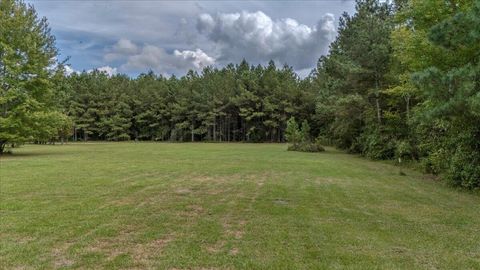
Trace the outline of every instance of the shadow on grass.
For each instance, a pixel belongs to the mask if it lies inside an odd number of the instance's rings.
[[[1,155],[0,154],[0,159],[1,161],[18,159],[25,158],[41,156],[52,156],[67,155],[70,153],[67,151],[54,151],[56,152],[48,151],[44,151],[18,152],[14,150],[12,152],[8,152]]]

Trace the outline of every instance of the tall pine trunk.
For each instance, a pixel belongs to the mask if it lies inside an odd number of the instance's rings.
[[[192,120],[191,129],[191,142],[194,142],[194,124]]]
[[[405,98],[406,104],[406,108],[407,120],[411,119],[410,118],[410,96],[408,96]]]
[[[216,141],[216,116],[214,121],[213,128],[213,141]]]
[[[377,117],[378,124],[381,124],[381,111],[379,99],[379,86],[378,73],[376,73],[375,76],[375,93],[376,97],[375,100],[376,105]]]

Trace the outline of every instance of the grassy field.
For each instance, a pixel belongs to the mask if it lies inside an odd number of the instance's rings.
[[[242,144],[93,143],[56,146],[26,146],[15,151],[15,155],[1,158],[0,165],[1,210],[0,231],[0,267],[7,269],[94,268],[220,269],[480,269],[480,196],[450,189],[418,173],[406,170],[406,176],[400,176],[398,168],[384,163],[370,161],[330,149],[318,154],[285,151],[286,146],[278,144]]]

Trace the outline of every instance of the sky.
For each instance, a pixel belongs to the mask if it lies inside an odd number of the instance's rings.
[[[338,0],[306,1],[161,1],[123,1],[118,0],[102,1],[88,1],[30,0],[26,2],[32,4],[39,15],[47,17],[60,52],[59,60],[69,58],[70,71],[88,71],[94,69],[102,70],[110,74],[123,73],[132,76],[151,70],[158,74],[183,76],[189,69],[200,70],[206,66],[222,67],[231,62],[237,63],[244,59],[253,64],[264,64],[273,59],[279,67],[286,63],[292,66],[299,75],[307,75],[314,67],[319,57],[327,53],[329,45],[335,36],[339,18],[343,12],[354,13],[354,1]]]

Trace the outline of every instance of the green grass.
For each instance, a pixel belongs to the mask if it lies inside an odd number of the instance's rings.
[[[385,163],[370,161],[330,149],[323,153],[288,152],[283,144],[241,144],[93,143],[56,146],[26,146],[15,151],[15,155],[2,158],[0,162],[0,215],[0,267],[26,269],[76,268],[232,269],[480,269],[480,196],[452,189],[410,170],[404,170],[407,176],[400,176],[398,168]]]

